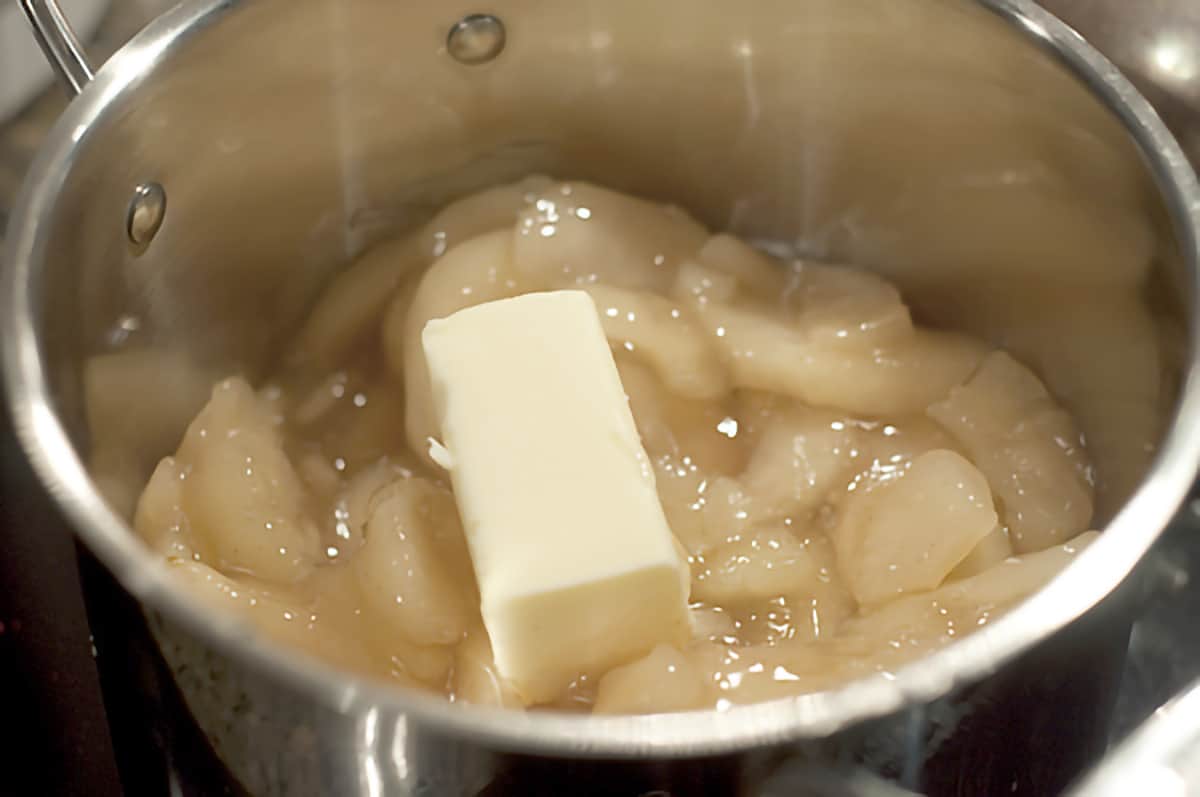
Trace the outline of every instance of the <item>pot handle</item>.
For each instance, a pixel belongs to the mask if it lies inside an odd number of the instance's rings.
[[[57,0],[17,0],[27,17],[33,32],[47,60],[54,69],[61,83],[72,97],[78,94],[94,76],[94,72],[78,39],[72,29]]]

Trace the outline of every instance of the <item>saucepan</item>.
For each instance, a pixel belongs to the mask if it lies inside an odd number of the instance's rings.
[[[847,792],[878,776],[924,794],[1054,794],[1102,749],[1137,590],[1121,588],[1191,485],[1200,453],[1196,304],[1200,282],[1200,188],[1180,149],[1151,107],[1112,65],[1061,22],[1028,0],[774,0],[759,3],[499,0],[484,4],[366,0],[189,0],[157,19],[94,73],[54,1],[22,0],[45,51],[75,96],[32,166],[8,228],[0,323],[8,397],[20,439],[41,480],[83,542],[139,603],[192,716],[237,781],[251,794],[599,794],[820,793],[831,777]],[[711,227],[787,245],[809,257],[859,264],[894,279],[925,322],[972,331],[1022,354],[1080,420],[1096,458],[1100,538],[1043,590],[994,624],[894,673],[808,696],[708,712],[632,717],[586,717],[467,708],[361,679],[275,648],[235,620],[195,603],[130,531],[129,508],[155,460],[173,450],[195,407],[181,406],[180,363],[201,363],[207,372],[261,372],[332,276],[380,238],[417,226],[452,198],[533,172],[582,179],[680,205]],[[127,347],[148,347],[162,357],[152,379],[132,380],[99,412],[83,387],[90,358]]]

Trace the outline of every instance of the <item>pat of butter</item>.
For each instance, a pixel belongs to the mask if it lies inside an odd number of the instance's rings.
[[[452,481],[480,591],[483,615],[499,670],[528,702],[551,701],[581,674],[593,676],[647,653],[658,643],[683,644],[689,636],[688,573],[657,496],[653,471],[643,448],[592,298],[580,290],[528,294],[471,307],[425,325],[422,340]]]

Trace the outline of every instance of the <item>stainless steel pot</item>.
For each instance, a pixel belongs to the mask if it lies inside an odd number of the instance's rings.
[[[79,91],[32,168],[10,224],[0,314],[6,379],[17,430],[36,470],[82,539],[141,604],[192,713],[237,779],[253,794],[694,793],[770,791],[769,774],[860,765],[929,793],[1054,793],[1098,748],[1128,629],[1124,603],[1110,596],[1154,540],[1191,483],[1200,451],[1195,307],[1200,276],[1200,188],[1177,145],[1148,104],[1109,63],[1057,20],[1026,0],[774,0],[735,7],[718,4],[495,0],[481,19],[462,3],[389,3],[378,0],[196,0],[169,11],[93,74],[50,1],[22,0],[69,85]],[[1098,469],[1110,515],[1103,537],[1047,588],[998,622],[901,672],[822,694],[711,713],[607,718],[469,710],[353,678],[266,645],[243,626],[192,603],[131,533],[124,513],[149,460],[170,450],[188,413],[164,414],[187,367],[201,373],[259,369],[331,274],[384,234],[416,225],[450,197],[534,170],[587,179],[680,203],[711,225],[877,268],[902,283],[928,320],[984,324],[971,310],[984,290],[1060,291],[1079,300],[1035,319],[1060,336],[1094,343],[1087,361],[1103,363],[1124,340],[1090,309],[1093,295],[1152,301],[1168,340],[1173,319],[1179,342],[1146,353],[1173,368],[1117,374],[1108,396],[1088,391],[1063,400],[1121,408],[1126,388],[1153,393],[1172,407],[1152,453],[1115,457]],[[119,346],[147,346],[165,357],[159,382],[129,386],[120,430],[128,442],[103,469],[103,493],[85,465],[100,429],[88,427],[87,358]],[[1047,189],[1042,204],[1013,203],[1009,191],[1031,182]],[[1133,422],[1118,411],[1098,433]],[[1070,376],[1077,359],[1044,376]]]

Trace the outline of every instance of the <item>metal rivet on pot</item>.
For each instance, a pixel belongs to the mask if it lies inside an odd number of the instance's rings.
[[[490,14],[473,14],[463,18],[452,26],[447,37],[446,49],[453,58],[463,64],[476,65],[490,61],[500,54],[506,44],[506,34],[504,26],[500,19]]]
[[[129,241],[140,250],[147,247],[160,228],[164,217],[166,205],[166,195],[162,186],[154,182],[146,182],[136,187],[126,215],[126,228]]]

